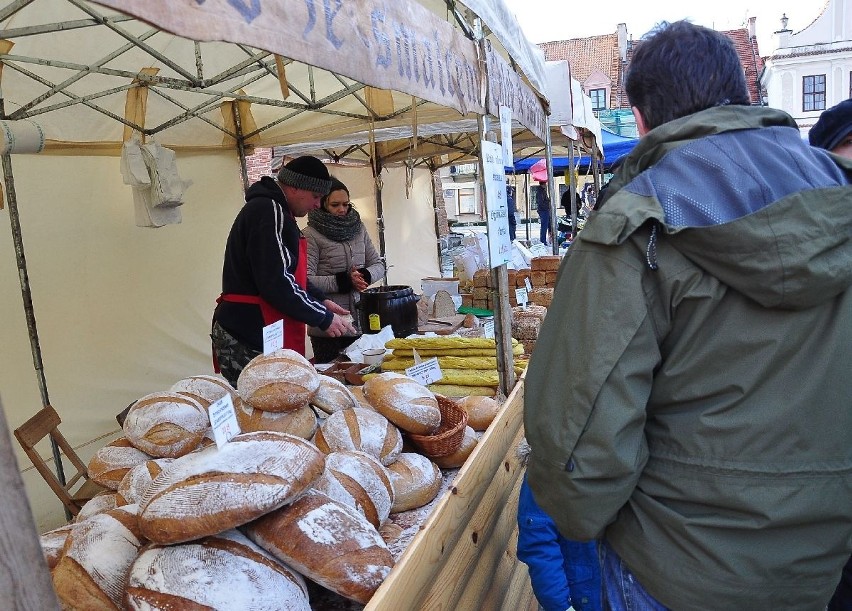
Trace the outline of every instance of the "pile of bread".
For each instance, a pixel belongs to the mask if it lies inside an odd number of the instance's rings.
[[[495,340],[482,337],[466,337],[455,335],[443,336],[411,336],[407,338],[395,338],[386,343],[385,347],[393,352],[384,359],[381,366],[383,371],[404,371],[415,364],[414,350],[422,360],[437,357],[443,378],[427,387],[434,392],[450,397],[482,396],[495,397],[499,384]],[[524,348],[518,341],[513,339],[513,356],[520,357]],[[526,365],[525,361],[515,360],[516,373],[520,374]]]
[[[365,604],[393,568],[394,560],[379,529],[393,514],[425,505],[434,499],[443,484],[440,468],[460,467],[477,443],[472,425],[484,430],[497,413],[496,401],[460,404],[468,412],[470,429],[456,454],[432,459],[404,446],[404,433],[429,434],[440,426],[441,414],[434,393],[411,379],[393,372],[380,375],[353,392],[336,379],[318,374],[309,362],[291,350],[281,350],[253,359],[242,372],[235,390],[220,376],[199,375],[183,379],[168,390],[141,397],[130,408],[123,423],[123,436],[98,451],[89,463],[89,476],[109,490],[84,505],[74,522],[42,535],[42,544],[62,607],[70,609],[311,609],[306,579],[349,599]],[[207,408],[226,394],[232,399],[242,431],[218,448],[213,440]]]

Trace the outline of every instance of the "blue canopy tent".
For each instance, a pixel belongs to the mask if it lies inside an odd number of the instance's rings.
[[[601,142],[604,155],[604,171],[609,170],[611,166],[630,152],[639,140],[638,138],[629,138],[618,135],[603,128]],[[528,172],[531,166],[541,159],[541,157],[529,157],[515,162],[514,166],[515,172]],[[565,156],[553,156],[554,172],[564,171],[569,166],[569,158]],[[580,171],[585,171],[589,167],[591,160],[590,156],[575,157],[575,162],[579,164]]]

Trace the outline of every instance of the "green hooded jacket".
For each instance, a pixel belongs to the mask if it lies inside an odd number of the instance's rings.
[[[773,109],[730,106],[709,109],[666,124],[645,135],[609,185],[602,206],[589,220],[563,261],[554,295],[527,372],[525,387],[525,430],[532,449],[527,475],[537,501],[569,539],[605,538],[652,596],[672,609],[824,610],[852,548],[852,290],[852,162],[806,145],[789,115]]]

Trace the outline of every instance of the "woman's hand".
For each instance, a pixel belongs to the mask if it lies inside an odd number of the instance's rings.
[[[352,281],[353,287],[359,292],[364,291],[368,286],[368,284],[361,273],[353,267],[350,271],[350,277]]]

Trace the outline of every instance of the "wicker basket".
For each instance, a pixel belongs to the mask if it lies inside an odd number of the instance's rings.
[[[423,435],[409,434],[408,436],[414,443],[427,457],[438,457],[447,456],[457,451],[461,445],[468,419],[467,414],[455,401],[441,395],[436,395],[441,415],[441,423],[437,431],[431,435]]]

